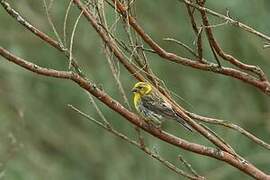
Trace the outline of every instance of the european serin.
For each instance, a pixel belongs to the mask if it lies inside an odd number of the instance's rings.
[[[160,125],[161,123],[160,119],[165,118],[167,118],[175,120],[185,127],[187,129],[191,131],[192,131],[192,128],[174,111],[172,107],[164,98],[155,88],[153,88],[151,84],[146,82],[139,82],[134,85],[132,91],[134,94],[134,105],[137,111],[148,120],[151,120]]]

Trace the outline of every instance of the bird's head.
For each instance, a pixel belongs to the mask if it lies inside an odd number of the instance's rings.
[[[135,94],[140,94],[141,96],[149,94],[152,90],[152,87],[150,83],[144,82],[140,82],[136,83],[132,89],[132,92]]]

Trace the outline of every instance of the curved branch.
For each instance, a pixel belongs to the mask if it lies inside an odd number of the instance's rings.
[[[43,32],[38,29],[24,18],[16,11],[4,0],[1,0],[0,3],[2,6],[7,12],[7,13],[23,26],[31,32],[42,40],[46,42],[53,47],[58,50],[64,53],[66,57],[70,58],[69,54],[66,48],[62,46],[55,40]],[[71,58],[71,65],[75,68],[76,72],[80,74],[82,76],[84,76],[84,74],[82,74],[82,72],[77,62],[74,58]]]
[[[263,81],[267,81],[267,79],[264,73],[259,67],[252,65],[250,65],[243,63],[231,55],[223,51],[219,44],[214,37],[213,32],[206,13],[204,10],[200,10],[201,15],[203,24],[206,30],[206,34],[210,45],[213,50],[221,57],[225,60],[229,62],[239,68],[253,73],[259,76],[260,80]],[[198,4],[202,7],[204,7],[204,1],[198,1]]]
[[[82,5],[80,1],[73,0],[79,8],[83,13],[86,18],[91,24],[99,35],[105,44],[108,44],[108,47],[111,51],[117,58],[134,77],[140,81],[145,81],[145,79],[141,74],[137,72],[137,70],[133,65],[128,62],[127,62],[125,57],[117,47],[116,43],[110,38],[104,30],[102,26],[97,22],[95,17],[87,11],[86,7]]]
[[[170,134],[157,128],[151,127],[141,119],[138,115],[131,112],[121,105],[120,103],[113,99],[103,91],[99,89],[93,84],[88,81],[76,73],[64,71],[59,71],[51,69],[43,68],[36,65],[16,56],[12,54],[8,51],[1,47],[0,48],[0,55],[4,57],[5,59],[26,69],[33,72],[41,75],[46,76],[64,79],[69,79],[73,81],[81,87],[90,93],[110,108],[119,114],[131,123],[141,128],[150,134],[162,140],[163,141],[186,150],[199,154],[217,159],[225,162],[233,166],[247,174],[252,177],[257,179],[261,179],[270,180],[270,176],[260,170],[252,164],[248,162],[242,162],[240,161],[232,155],[224,151],[189,142],[185,140]]]
[[[221,74],[235,78],[252,85],[256,87],[269,96],[270,96],[270,83],[267,81],[262,81],[246,73],[236,69],[230,68],[219,67],[217,64],[211,63],[204,64],[187,58],[181,57],[173,53],[168,52],[158,45],[143,29],[137,22],[135,18],[127,14],[125,6],[117,0],[111,0],[115,5],[116,10],[125,18],[123,19],[128,19],[129,23],[133,28],[150,47],[161,57],[167,60],[187,66],[202,70]],[[80,1],[78,0],[74,0],[74,2],[79,3]]]
[[[111,133],[122,139],[127,142],[133,145],[141,150],[153,158],[157,160],[165,166],[178,174],[193,180],[205,180],[205,178],[199,175],[193,170],[191,165],[187,163],[184,159],[180,159],[184,162],[189,165],[189,168],[194,175],[188,173],[178,168],[170,162],[166,160],[157,154],[153,152],[147,147],[143,144],[141,144],[141,143],[131,139],[125,135],[119,132],[111,126],[103,123],[93,118],[71,105],[68,105],[71,109],[78,113],[82,116],[86,118],[94,123],[100,127],[101,127]]]
[[[106,44],[107,44],[110,49],[115,55],[124,65],[131,74],[133,74],[134,70],[134,66],[128,62],[127,62],[125,58],[119,50],[115,43],[103,30],[99,25],[91,12],[89,12],[81,2],[80,0],[73,0],[73,1],[84,14],[87,20],[91,23],[94,28],[98,33]],[[200,125],[184,113],[180,107],[168,96],[167,95],[165,91],[161,91],[164,92],[166,96],[163,97],[166,98],[171,101],[177,114],[181,117],[198,132],[215,145],[222,150],[223,150],[235,156],[237,156],[233,150],[221,141],[214,135],[206,129]],[[140,79],[138,79],[140,74],[137,74],[137,76],[135,76],[138,80],[143,81]]]
[[[270,177],[262,172],[252,165],[248,163],[246,168],[246,163],[240,161],[232,155],[224,151],[221,151],[196,144],[193,146],[194,143],[190,143],[184,140],[177,138],[166,133],[162,131],[156,132],[153,128],[149,127],[143,122],[138,122],[143,124],[138,125],[153,135],[168,142],[184,149],[215,158],[226,162],[234,166],[252,176],[258,178],[266,179]],[[37,73],[42,75],[55,77],[59,78],[70,79],[74,81],[89,92],[94,95],[94,91],[99,91],[93,84],[89,84],[87,80],[77,74],[71,72],[65,71],[58,71],[50,69],[42,68],[36,65],[23,60],[19,58],[18,59],[7,51],[0,47],[0,54],[8,59],[13,62],[29,70]],[[169,53],[164,50],[165,54],[166,52],[165,57],[172,57],[171,61],[182,64],[197,68],[205,68],[204,70],[225,74],[227,73],[234,77],[234,73],[237,79],[242,76],[248,81],[255,84],[259,81],[257,79],[247,74],[237,70],[230,68],[220,68],[215,64],[210,63],[206,63],[204,67],[202,63],[195,62],[191,59],[183,58],[171,53]],[[107,32],[103,31],[99,24],[97,22],[94,16],[89,15],[88,19],[99,34],[104,42],[111,45],[110,49],[115,55],[133,75],[137,75],[136,78],[140,80],[144,80],[144,77],[139,74],[134,66],[128,62],[126,60],[121,51],[114,45],[114,41],[107,36]],[[44,39],[42,38],[45,34],[33,27],[31,27],[32,25],[26,21],[15,11],[8,6],[5,6],[8,8],[5,8],[19,22],[26,27],[29,27],[32,32],[56,48],[66,53],[67,51],[62,47],[55,41],[49,37]],[[129,118],[120,112],[122,107],[119,103],[107,96],[107,104],[102,98],[101,100],[110,107],[115,103],[121,106],[117,107],[114,110],[116,111],[126,118]],[[266,82],[263,84],[258,84],[258,88],[267,89],[270,83]],[[201,153],[198,149],[197,145],[201,148],[205,148],[212,152],[211,153],[203,151]],[[219,152],[222,156],[225,154],[227,158],[219,157]],[[6,1],[1,0],[0,3],[6,5]],[[136,123],[129,119],[128,120],[136,125]],[[41,35],[38,35],[36,32],[41,32]],[[97,98],[101,97],[96,94]],[[51,43],[53,41],[57,44]],[[86,89],[90,87],[93,89]],[[212,154],[218,154],[215,156]],[[112,104],[111,106],[108,104]],[[235,160],[236,162],[232,161]],[[256,173],[253,175],[251,174]]]
[[[204,122],[212,124],[220,125],[234,130],[242,134],[254,142],[267,149],[270,150],[270,144],[267,143],[262,140],[249,132],[241,127],[237,125],[224,120],[212,118],[205,117],[186,111],[184,112],[189,115],[192,119],[195,119]]]
[[[270,37],[256,30],[251,27],[233,19],[229,17],[216,12],[207,8],[203,7],[200,6],[196,4],[191,2],[188,0],[184,0],[184,3],[189,5],[199,10],[202,10],[209,14],[210,14],[214,16],[222,19],[237,27],[238,27],[244,30],[261,38],[267,41],[268,42],[270,42]],[[183,2],[183,0],[178,0],[179,2]]]

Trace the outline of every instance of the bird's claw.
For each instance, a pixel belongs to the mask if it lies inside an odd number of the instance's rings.
[[[162,123],[160,122],[159,122],[155,124],[155,127],[159,130],[161,131],[162,127]]]
[[[150,128],[155,128],[161,131],[162,125],[163,124],[159,121],[153,121],[146,119],[145,121],[148,125]]]

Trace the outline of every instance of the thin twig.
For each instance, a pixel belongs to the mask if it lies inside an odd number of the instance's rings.
[[[77,17],[75,22],[73,28],[70,40],[69,55],[69,63],[68,68],[71,69],[73,56],[72,51],[73,53],[73,47],[74,37],[77,26],[79,22],[80,17],[82,16],[83,12],[80,12],[79,16]]]
[[[67,26],[67,21],[69,13],[71,8],[72,2],[74,0],[70,0],[70,1],[66,10],[65,17],[64,17],[63,32],[63,36],[64,46],[67,47],[67,43],[66,45],[67,39],[67,34],[66,30]]]
[[[264,73],[261,69],[257,66],[246,64],[242,62],[233,56],[223,51],[223,50],[216,39],[215,38],[212,29],[210,28],[211,26],[206,12],[204,11],[206,10],[198,10],[200,11],[203,24],[205,26],[207,38],[212,51],[214,53],[215,57],[215,59],[219,62],[218,57],[217,59],[216,53],[225,60],[229,62],[242,70],[253,73],[254,74],[259,77],[261,81],[267,81],[266,75]],[[202,7],[204,7],[204,1],[198,1],[198,4]]]
[[[109,54],[108,50],[105,46],[106,49],[104,50],[108,52],[104,54],[106,54],[106,58],[109,64],[109,66],[113,75],[113,76],[115,80],[120,93],[123,98],[125,104],[127,105],[128,109],[131,109],[131,107],[129,103],[129,101],[127,97],[126,93],[124,89],[121,81],[120,80],[119,76],[117,75],[117,71],[114,65],[113,64],[112,59],[110,58],[112,58]]]
[[[219,18],[223,19],[227,22],[237,27],[242,29],[259,37],[267,41],[268,42],[270,42],[270,37],[258,31],[247,25],[242,23],[242,22],[237,21],[228,16],[228,14],[226,15],[221,14],[214,11],[210,9],[203,7],[200,6],[188,0],[177,0],[182,3],[183,2],[199,10],[202,10],[206,12],[207,13]]]
[[[146,56],[144,52],[137,48],[138,41],[138,37],[134,32],[136,44],[134,41],[132,35],[132,29],[129,24],[128,19],[122,22],[124,22],[124,29],[127,35],[131,47],[133,47],[133,50],[129,50],[131,49],[127,47],[125,43],[122,43],[122,41],[120,41],[106,28],[106,31],[110,33],[111,37],[116,40],[117,44],[119,44],[125,50],[130,54],[130,63],[133,58],[139,66],[143,71],[144,75],[145,73],[147,77],[154,81],[156,77],[155,76],[149,67]],[[138,136],[139,143],[144,147],[145,145],[145,143],[140,130],[137,126],[134,126],[135,130]],[[127,9],[127,13],[133,14],[134,16],[135,12],[134,6],[131,6],[134,1],[133,1],[128,4],[129,8]],[[116,24],[119,20],[120,17],[117,17],[114,24],[116,25]],[[103,27],[106,27],[107,27],[105,22]],[[134,10],[134,13],[132,13],[132,10]],[[105,17],[105,15],[102,16]],[[141,53],[142,57],[140,55]]]
[[[193,30],[195,33],[197,38],[196,39],[197,50],[199,59],[199,61],[204,62],[202,61],[203,59],[203,55],[202,38],[202,29],[197,27],[197,24],[194,17],[194,10],[195,9],[191,10],[191,6],[190,6],[186,4],[186,9],[187,7],[188,14],[190,18],[191,23]]]
[[[9,3],[8,4],[5,0],[1,0],[0,2],[1,4],[10,16],[12,17],[19,23],[31,32],[42,40],[58,50],[64,53],[64,54],[68,59],[69,57],[69,53],[67,49],[60,44],[55,40],[43,32],[38,29],[32,24],[28,21],[19,13],[11,7]],[[81,76],[85,78],[86,77],[80,67],[77,61],[73,58],[72,61],[72,65],[77,73]]]
[[[120,80],[120,70],[121,69],[117,70],[113,63],[113,55],[110,51],[108,47],[107,48],[105,43],[104,46],[104,52],[113,76],[115,80],[117,86],[120,93],[123,98],[124,102],[130,110],[131,108],[131,106],[130,105],[124,89],[121,81]],[[106,18],[104,9],[104,5],[102,1],[101,3],[97,4],[97,10],[100,22],[103,23],[103,27],[106,29],[106,32],[109,32]]]
[[[50,5],[49,3],[50,7],[50,8],[48,8],[46,0],[43,0],[43,5],[44,3],[45,10],[47,17],[49,23],[51,27],[52,28],[55,35],[58,41],[63,48],[64,46],[64,45],[56,29],[53,21],[51,17],[50,12],[49,13],[53,1],[51,1]]]
[[[223,120],[212,118],[205,117],[186,111],[185,111],[191,118],[208,123],[213,124],[220,125],[229,128],[238,132],[242,134],[257,144],[269,150],[270,150],[270,144],[265,142],[261,139],[257,137],[241,127],[233,123]]]
[[[107,127],[110,127],[111,125],[108,120],[107,120],[105,116],[100,109],[96,103],[94,99],[91,94],[88,94],[90,101],[93,105],[97,112],[99,116],[103,121]]]
[[[178,155],[178,159],[188,168],[191,173],[198,177],[200,176],[195,170],[190,163],[189,163],[180,155]]]
[[[143,29],[137,22],[135,18],[128,16],[130,24],[137,33],[153,50],[155,50],[158,55],[166,60],[199,69],[212,72],[217,73],[223,74],[228,76],[233,77],[242,81],[250,84],[259,89],[263,92],[268,95],[270,95],[270,85],[269,81],[263,81],[259,80],[255,77],[244,72],[243,71],[231,68],[225,68],[227,67],[220,68],[217,64],[209,63],[203,64],[205,63],[199,63],[190,59],[182,57],[170,52],[168,52],[158,45]],[[122,16],[126,17],[127,15],[125,12],[125,7],[117,0],[110,0],[117,5],[114,7],[116,7],[118,11]],[[74,0],[74,2],[79,2],[79,0]],[[85,14],[85,15],[87,16],[85,17],[90,16]]]
[[[194,56],[197,57],[199,56],[194,52],[194,50],[184,43],[181,42],[175,39],[171,38],[165,38],[162,40],[174,42],[183,47]]]
[[[111,126],[109,127],[101,122],[97,120],[85,113],[81,111],[77,108],[69,104],[68,107],[69,107],[73,110],[79,114],[92,122],[93,122],[100,127],[113,134],[125,141],[133,145],[152,157],[157,160],[161,163],[166,167],[173,171],[179,175],[181,175],[189,179],[197,180],[201,180],[205,179],[204,177],[200,176],[194,176],[180,169],[171,163],[155,153],[145,146],[143,146],[139,143],[138,142],[131,139],[125,135],[116,130]]]

